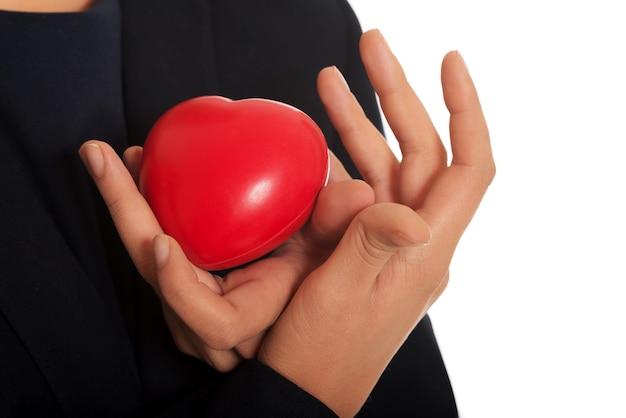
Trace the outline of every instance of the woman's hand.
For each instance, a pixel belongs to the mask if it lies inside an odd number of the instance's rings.
[[[445,149],[424,107],[407,82],[401,67],[378,31],[370,31],[362,36],[361,53],[370,79],[380,99],[382,109],[400,144],[403,156],[402,163],[397,160],[378,131],[368,120],[337,70],[329,67],[319,74],[318,90],[332,121],[359,170],[374,190],[376,203],[359,213],[349,227],[333,254],[304,280],[286,309],[268,334],[259,354],[261,360],[322,401],[341,416],[352,416],[359,410],[388,363],[414,327],[444,290],[448,281],[448,268],[458,242],[474,214],[495,173],[488,131],[475,88],[462,59],[457,52],[448,53],[443,60],[441,74],[444,98],[450,114],[450,136],[453,158],[448,166]]]
[[[82,146],[79,152],[106,203],[122,240],[140,274],[154,289],[161,299],[164,315],[175,342],[181,351],[204,360],[218,370],[225,371],[232,369],[243,359],[255,356],[266,332],[282,311],[303,278],[327,257],[338,241],[352,219],[361,209],[373,203],[373,191],[362,181],[351,180],[339,162],[332,155],[330,183],[321,191],[309,222],[271,256],[234,271],[223,278],[211,274],[195,266],[188,260],[175,240],[165,235],[148,204],[137,188],[136,182],[142,150],[139,146],[130,148],[124,154],[125,166],[109,144],[97,141],[89,141]]]

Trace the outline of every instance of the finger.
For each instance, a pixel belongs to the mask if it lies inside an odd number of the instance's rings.
[[[368,292],[369,288],[363,281],[375,281],[378,275],[389,260],[398,250],[422,245],[430,240],[431,234],[428,226],[424,220],[409,207],[393,203],[383,203],[370,206],[361,212],[353,221],[335,250],[320,270],[321,277],[325,276],[332,281],[332,289],[338,289],[344,284],[354,291],[354,287]]]
[[[380,100],[383,112],[398,141],[404,156],[413,153],[420,153],[431,148],[441,149],[441,142],[438,134],[427,112],[422,103],[411,87],[399,62],[391,50],[380,31],[375,29],[364,33],[360,42],[361,55],[370,80]]]
[[[362,36],[360,44],[361,55],[369,77],[380,100],[381,108],[399,144],[403,157],[398,181],[399,189],[397,190],[399,202],[417,208],[421,203],[434,179],[447,165],[446,151],[434,126],[424,106],[410,85],[400,64],[382,35],[378,30],[370,30]]]
[[[139,191],[131,175],[115,152],[108,144],[98,141],[88,141],[80,147],[79,154],[87,167],[107,206],[120,236],[129,254],[143,277],[154,287],[156,283],[154,279],[154,263],[152,255],[152,240],[154,236],[163,232],[151,209]]]
[[[137,185],[139,184],[139,173],[143,150],[143,148],[139,146],[133,146],[125,150],[123,154],[123,160],[128,170],[131,174],[134,180]]]
[[[277,263],[272,275],[264,274],[255,279],[250,279],[221,296],[209,287],[201,276],[210,274],[189,263],[182,250],[175,240],[165,235],[157,235],[154,240],[154,249],[159,287],[163,298],[189,328],[203,340],[206,345],[216,350],[228,350],[240,343],[264,331],[273,324],[294,291],[293,285],[276,277],[294,277],[281,271],[281,263]]]
[[[399,167],[399,164],[395,156],[388,146],[384,138],[376,128],[367,118],[364,112],[354,96],[350,91],[345,80],[336,67],[327,67],[320,72],[318,78],[318,91],[322,102],[330,119],[341,138],[352,159],[365,180],[375,189],[377,202],[388,201],[394,201],[391,186],[395,181]]]
[[[360,211],[373,204],[375,200],[374,192],[368,184],[359,180],[348,180],[330,184],[321,190],[318,196],[317,201],[309,222],[304,229],[305,238],[311,242],[322,244],[338,242],[352,220]]]
[[[225,350],[221,351],[209,349],[209,350],[204,352],[202,359],[213,368],[218,371],[224,373],[232,371],[235,368],[245,359],[234,350]]]
[[[491,149],[489,134],[474,84],[460,55],[456,52],[450,52],[445,57],[442,66],[442,81],[445,102],[450,112],[450,133],[453,158],[450,167],[442,174],[433,187],[419,212],[428,219],[433,230],[441,231],[442,239],[447,240],[447,245],[456,243],[471,220],[495,174],[495,166]]]
[[[329,150],[330,171],[329,176],[328,184],[348,180],[352,178],[341,162],[335,155],[332,151]]]
[[[464,60],[458,51],[451,51],[444,57],[441,74],[444,98],[447,107],[450,113],[450,126],[451,146],[453,154],[453,164],[471,166],[487,171],[488,176],[493,176],[495,169],[488,129],[477,92]]]
[[[176,312],[177,316],[209,346],[218,349],[229,349],[233,347],[225,341],[231,333],[235,323],[229,320],[236,315],[232,305],[207,285],[206,281],[199,278],[200,271],[189,262],[180,247],[174,239],[162,234],[154,237],[153,244],[154,255],[158,284],[163,298],[167,305]]]
[[[265,333],[258,335],[253,337],[239,344],[235,349],[237,353],[241,358],[246,359],[256,358],[258,354],[262,341],[265,336]]]
[[[176,314],[176,313],[164,303],[163,308],[164,316],[171,334],[176,346],[182,353],[195,357],[204,361],[218,371],[225,372],[232,370],[243,360],[242,356],[235,350],[215,350],[211,348],[188,327]]]

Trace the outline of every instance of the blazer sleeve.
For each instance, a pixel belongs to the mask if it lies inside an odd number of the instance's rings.
[[[321,402],[283,377],[272,369],[255,360],[248,360],[241,364],[236,370],[232,372],[221,389],[213,393],[207,388],[202,388],[185,399],[180,401],[165,411],[157,415],[158,418],[193,417],[213,418],[218,417],[241,417],[270,418],[292,417],[313,418],[336,417],[337,415]]]

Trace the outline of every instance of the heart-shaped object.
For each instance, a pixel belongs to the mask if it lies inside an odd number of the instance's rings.
[[[271,252],[302,227],[310,215],[318,193],[328,180],[329,164],[327,144],[321,131],[314,121],[303,112],[284,103],[263,99],[232,100],[217,96],[203,96],[184,101],[164,113],[152,128],[145,142],[139,180],[140,188],[165,232],[175,238],[193,263],[206,270],[221,270],[244,264]]]

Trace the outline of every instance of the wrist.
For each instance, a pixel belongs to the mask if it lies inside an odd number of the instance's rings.
[[[316,355],[314,350],[299,350],[294,347],[288,352],[281,347],[276,347],[270,342],[266,341],[259,353],[258,358],[259,362],[269,367],[320,401],[340,417],[352,417],[356,415],[365,403],[384,369],[384,365],[376,368],[376,361],[363,364],[355,364],[354,360],[340,358],[336,355],[328,356],[326,351],[323,355]]]

